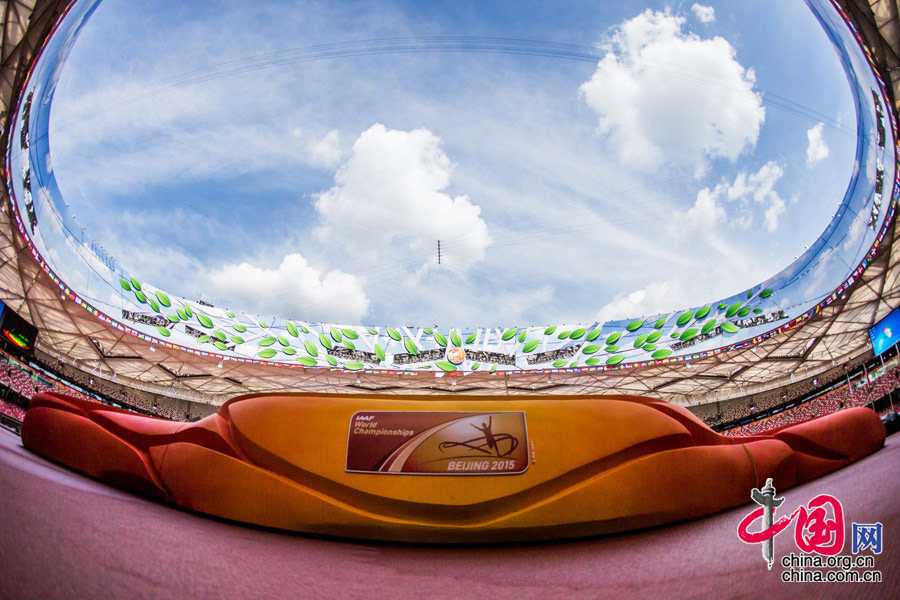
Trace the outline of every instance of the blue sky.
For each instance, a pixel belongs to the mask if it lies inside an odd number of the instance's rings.
[[[51,126],[54,171],[78,223],[131,273],[171,292],[253,312],[323,321],[429,325],[544,324],[628,317],[713,301],[757,283],[790,263],[824,229],[849,180],[855,145],[855,117],[844,75],[826,37],[803,2],[642,3],[282,2],[140,3],[104,0],[79,39],[59,81]],[[336,47],[301,53],[298,49],[359,41],[355,56],[334,56]],[[575,60],[533,55],[566,50]],[[436,265],[436,239],[442,240],[442,265]]]

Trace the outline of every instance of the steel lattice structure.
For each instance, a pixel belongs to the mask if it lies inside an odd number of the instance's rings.
[[[104,324],[64,294],[33,257],[11,217],[10,200],[4,188],[0,202],[0,299],[40,329],[39,349],[105,379],[182,398],[218,405],[230,396],[252,392],[295,390],[350,393],[368,391],[438,394],[454,393],[503,394],[588,394],[619,393],[647,395],[682,404],[699,403],[757,393],[816,376],[834,367],[872,354],[867,331],[900,303],[900,244],[894,244],[898,233],[896,220],[864,273],[830,305],[804,323],[749,347],[694,360],[605,371],[497,374],[479,372],[438,377],[427,373],[393,375],[223,362],[150,343]],[[9,112],[17,104],[24,79],[41,46],[71,2],[67,0],[2,0],[2,63],[0,69],[2,144],[6,148]],[[897,0],[844,0],[839,3],[865,41],[886,84],[896,115],[900,93],[900,24]]]

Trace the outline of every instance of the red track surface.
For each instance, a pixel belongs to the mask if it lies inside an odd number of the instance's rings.
[[[315,539],[249,528],[204,518],[110,488],[45,460],[21,447],[19,437],[0,429],[0,598],[399,598],[565,598],[569,597],[736,598],[798,597],[817,598],[900,598],[900,436],[888,437],[885,449],[844,469],[786,491],[782,515],[823,492],[842,501],[848,528],[844,554],[850,554],[850,521],[884,524],[883,553],[875,557],[875,567],[884,573],[881,584],[801,584],[780,582],[780,558],[795,550],[791,527],[775,539],[776,566],[768,572],[759,546],[742,544],[735,535],[738,523],[753,508],[749,505],[698,520],[634,534],[578,541],[536,545],[457,547],[408,546]]]

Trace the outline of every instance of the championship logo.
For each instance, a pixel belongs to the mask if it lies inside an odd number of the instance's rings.
[[[347,472],[414,474],[484,475],[522,473],[529,467],[527,436],[524,412],[466,413],[434,412],[391,412],[370,411],[357,413],[351,418],[346,467]]]
[[[460,347],[453,347],[448,350],[447,357],[448,361],[456,365],[461,364],[465,359],[466,354],[464,349]]]

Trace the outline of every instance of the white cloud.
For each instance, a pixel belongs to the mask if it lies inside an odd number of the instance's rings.
[[[302,317],[308,320],[324,320],[351,323],[358,323],[368,310],[369,300],[356,277],[335,269],[325,273],[309,265],[306,259],[297,252],[285,256],[277,269],[263,268],[246,263],[226,265],[211,272],[208,276],[209,284],[208,288],[213,295],[224,297],[241,309],[263,315]]]
[[[319,140],[314,140],[309,143],[308,148],[310,159],[313,164],[325,166],[333,166],[339,163],[342,156],[342,151],[340,145],[340,138],[338,130],[331,130]]]
[[[695,2],[691,7],[692,11],[699,20],[704,23],[709,23],[715,21],[715,11],[713,7],[701,5]]]
[[[755,147],[765,115],[760,95],[754,91],[755,75],[752,69],[745,69],[736,59],[735,49],[721,36],[706,40],[683,30],[685,19],[668,13],[648,10],[617,27],[593,76],[579,88],[582,98],[599,116],[598,132],[608,137],[622,162],[639,169],[650,170],[667,164],[693,167],[697,174],[704,172],[710,160],[721,157],[733,161],[744,152]]]
[[[678,301],[688,296],[689,292],[680,282],[674,280],[651,283],[644,288],[627,293],[620,294],[598,311],[595,316],[596,320],[602,323],[612,320],[632,318],[670,311],[674,306],[678,306]]]
[[[818,123],[807,131],[808,145],[806,154],[807,158],[807,165],[811,167],[819,163],[829,155],[829,148],[823,137],[823,123]]]
[[[337,241],[352,251],[359,260],[373,262],[390,255],[410,263],[411,257],[422,256],[421,265],[430,262],[438,240],[442,240],[443,260],[454,266],[463,268],[483,258],[485,249],[490,242],[487,226],[480,216],[481,209],[465,195],[452,196],[444,191],[449,185],[453,165],[442,149],[440,138],[424,128],[408,131],[390,130],[379,123],[360,134],[353,146],[353,154],[335,174],[335,186],[317,196],[315,204],[322,222],[318,234],[326,241]]]
[[[713,189],[705,188],[698,193],[694,206],[688,211],[687,216],[691,223],[709,225],[726,220],[726,212],[729,227],[747,228],[754,223],[756,213],[762,210],[762,219],[768,232],[772,233],[777,229],[781,215],[786,211],[786,203],[774,188],[784,174],[784,168],[776,162],[770,161],[753,174],[742,171],[730,182],[722,182]]]

